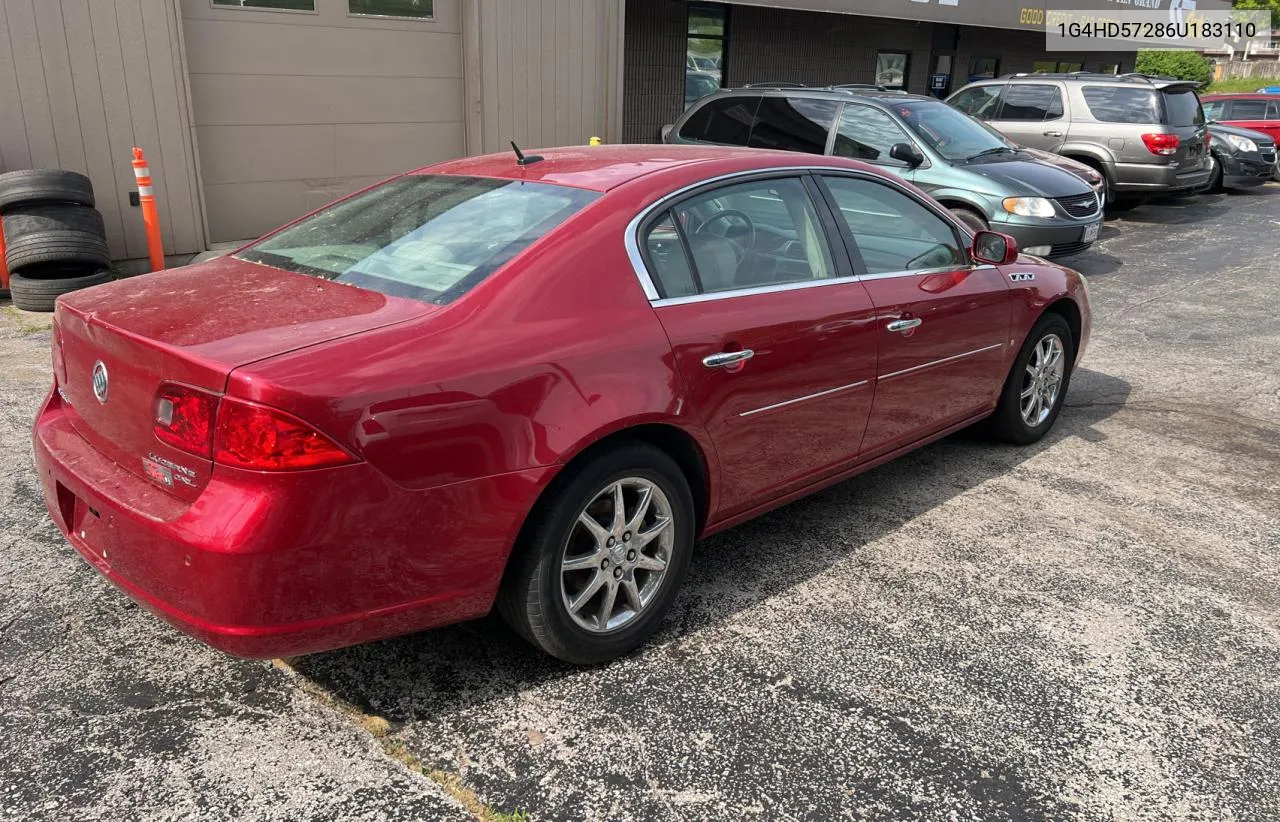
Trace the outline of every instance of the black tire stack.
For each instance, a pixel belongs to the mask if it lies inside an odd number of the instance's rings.
[[[61,294],[112,281],[109,269],[110,258],[101,214],[96,210],[91,181],[83,175],[69,171],[49,169],[29,169],[0,174],[0,217],[3,223],[11,296],[14,305],[22,310],[52,312],[56,298]]]

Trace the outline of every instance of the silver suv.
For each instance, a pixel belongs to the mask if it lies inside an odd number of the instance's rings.
[[[1106,177],[1109,209],[1117,212],[1142,204],[1150,195],[1192,192],[1206,185],[1212,172],[1205,119],[1196,90],[1198,83],[1133,74],[1113,75],[1078,72],[1067,74],[1016,74],[970,84],[952,95],[947,101],[960,110],[984,120],[1021,146],[1053,152],[1092,166]]]

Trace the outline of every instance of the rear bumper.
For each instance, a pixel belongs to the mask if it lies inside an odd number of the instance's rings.
[[[218,470],[197,500],[188,504],[127,471],[97,451],[72,428],[57,398],[51,395],[38,417],[33,435],[36,464],[49,514],[75,549],[106,578],[147,609],[184,632],[236,656],[262,658],[299,655],[426,629],[481,616],[489,611],[510,548],[528,506],[551,472],[544,468],[411,493],[390,484],[366,464],[282,476]]]
[[[1116,163],[1113,169],[1114,179],[1110,185],[1114,193],[1155,195],[1193,189],[1206,185],[1213,170],[1207,162],[1202,161],[1195,167],[1179,167],[1154,163],[1148,164],[1134,164]]]

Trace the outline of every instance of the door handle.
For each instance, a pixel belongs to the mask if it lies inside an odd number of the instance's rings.
[[[902,319],[893,321],[887,324],[886,329],[891,332],[905,332],[921,326],[924,321],[920,318],[912,318],[910,319]]]
[[[707,356],[702,360],[702,364],[708,368],[720,368],[732,366],[744,363],[754,356],[754,351],[750,349],[744,349],[739,351],[725,352],[721,352]]]
[[[1055,130],[1044,131],[1043,134],[1044,136],[1055,137],[1055,138],[1063,136],[1063,132]]]

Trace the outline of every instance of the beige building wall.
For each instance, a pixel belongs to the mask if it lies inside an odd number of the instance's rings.
[[[507,150],[513,139],[523,148],[584,144],[594,135],[608,142],[621,141],[623,21],[623,0],[463,0],[464,48],[467,88],[467,145],[470,154]]]
[[[397,173],[465,153],[461,0],[435,0],[432,21],[350,16],[347,0],[315,0],[315,13],[212,6],[211,0],[180,0],[210,242],[252,238],[337,197]]]
[[[98,208],[103,214],[113,258],[146,257],[147,251],[140,209],[129,206],[128,193],[135,188],[130,151],[135,144],[145,149],[156,185],[166,253],[175,254],[203,250],[205,242],[197,189],[194,152],[186,125],[190,119],[177,11],[174,0],[0,0],[0,171],[28,168],[62,168],[87,174],[93,181]]]

